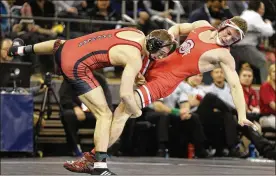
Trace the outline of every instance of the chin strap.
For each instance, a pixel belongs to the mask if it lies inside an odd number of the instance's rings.
[[[240,35],[240,40],[242,40],[244,36],[244,32],[236,25],[232,22],[230,21],[231,22],[225,25],[233,28],[239,31]]]

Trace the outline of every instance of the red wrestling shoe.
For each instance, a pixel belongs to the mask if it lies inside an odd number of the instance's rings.
[[[85,152],[83,157],[75,161],[68,161],[63,165],[65,169],[66,169],[72,172],[83,173],[92,173],[94,168],[95,156],[94,154],[89,152]]]

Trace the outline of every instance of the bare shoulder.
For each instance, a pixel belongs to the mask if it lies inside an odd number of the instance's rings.
[[[208,21],[204,20],[198,20],[200,21],[196,21],[192,23],[194,28],[205,27],[205,26],[212,27],[212,26]]]
[[[227,65],[233,69],[235,69],[235,61],[232,55],[231,54],[229,49],[225,48],[220,48],[218,54],[218,56],[219,62],[223,63]]]
[[[126,65],[128,62],[133,61],[138,62],[142,62],[141,57],[141,52],[137,47],[130,45],[116,45],[109,50],[109,54],[110,60],[113,65]]]
[[[138,30],[134,29],[136,30],[125,30],[117,33],[117,37],[123,38],[126,39],[132,39],[141,38],[145,38],[145,34],[141,31],[137,29]]]

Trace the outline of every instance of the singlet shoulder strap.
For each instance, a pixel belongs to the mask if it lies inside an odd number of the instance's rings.
[[[135,28],[125,27],[126,28],[122,28],[118,30],[115,34],[115,35],[120,32],[127,31],[131,31],[139,33],[143,35],[145,34],[141,31]],[[125,41],[129,44],[136,47],[141,51],[142,51],[142,47],[143,48],[141,44],[134,41],[129,40],[121,38],[120,39],[120,40],[124,40]],[[118,38],[117,35],[116,37]]]
[[[143,35],[145,35],[143,32],[135,28],[127,27],[123,27],[125,28],[122,28],[118,31],[122,32],[120,31],[131,31],[139,33]]]
[[[217,29],[211,26],[202,26],[204,27],[199,27],[194,29],[194,32],[195,30],[198,34],[199,33],[209,30],[215,30]]]

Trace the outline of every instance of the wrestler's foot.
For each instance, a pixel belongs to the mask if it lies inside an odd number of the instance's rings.
[[[89,173],[92,175],[116,175],[116,174],[112,172],[107,168],[96,168],[91,172]]]
[[[16,56],[23,55],[24,51],[23,52],[24,41],[22,39],[18,38],[16,38],[15,40],[14,38],[12,45],[9,49],[8,54],[8,56]]]
[[[81,158],[75,161],[68,161],[65,163],[64,164],[64,168],[72,172],[83,173],[89,173],[93,172],[93,169],[94,165],[93,165],[96,160],[95,161],[95,156],[94,154],[89,152],[85,152]]]

